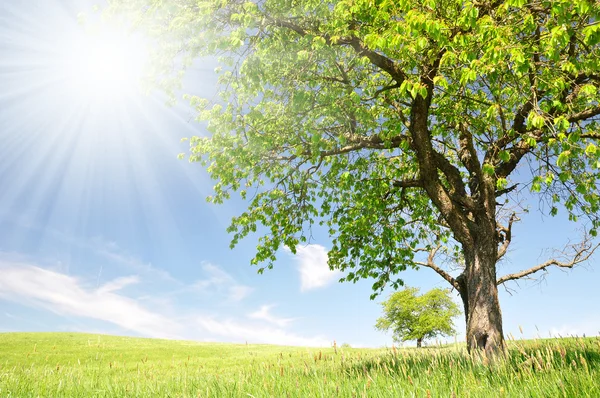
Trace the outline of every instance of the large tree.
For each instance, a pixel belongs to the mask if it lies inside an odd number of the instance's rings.
[[[600,152],[597,148],[600,74],[600,3],[589,0],[339,0],[113,0],[113,11],[133,13],[136,23],[158,37],[154,82],[173,89],[172,69],[186,69],[196,57],[216,55],[223,66],[220,72],[220,98],[212,101],[190,96],[200,121],[205,121],[210,135],[192,138],[190,160],[204,164],[216,182],[211,202],[221,203],[235,190],[248,200],[248,209],[232,221],[233,244],[254,231],[262,233],[253,262],[272,266],[277,251],[286,245],[292,252],[310,238],[313,225],[327,225],[333,244],[329,254],[329,267],[345,271],[347,281],[373,277],[375,292],[390,284],[396,288],[403,283],[396,274],[410,267],[429,266],[458,291],[465,306],[467,346],[495,353],[504,347],[498,285],[553,266],[570,267],[586,259],[595,248],[587,238],[564,253],[567,260],[556,258],[523,271],[499,278],[496,267],[511,243],[513,222],[518,220],[519,192],[528,191],[540,196],[541,209],[553,214],[562,209],[574,220],[584,215],[589,221],[586,230],[594,236],[598,223]],[[455,254],[464,264],[456,278],[438,262],[440,253]]]

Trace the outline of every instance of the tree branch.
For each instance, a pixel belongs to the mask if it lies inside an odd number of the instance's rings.
[[[409,130],[412,138],[412,146],[415,152],[419,167],[419,174],[424,184],[424,188],[435,206],[440,212],[442,216],[451,227],[457,240],[462,243],[468,242],[472,239],[468,226],[469,221],[466,214],[457,204],[453,197],[458,196],[460,191],[465,190],[462,178],[456,168],[442,155],[433,148],[431,133],[429,129],[429,116],[434,87],[433,80],[439,69],[444,50],[440,50],[438,56],[430,66],[425,67],[421,74],[420,83],[427,88],[427,94],[425,98],[418,94],[414,99],[411,106]],[[439,174],[440,169],[445,175],[455,195],[450,194],[441,181]]]
[[[452,191],[448,193],[453,201],[460,204],[471,211],[475,208],[475,204],[470,196],[467,194],[465,185],[459,170],[443,155],[434,149],[431,150],[438,169],[445,175]]]
[[[412,180],[394,180],[392,184],[394,187],[401,188],[405,188],[420,187],[424,186],[422,180],[418,179],[414,179]]]
[[[496,192],[496,197],[499,197],[505,194],[507,194],[511,192],[518,187],[518,184],[515,184],[511,186],[504,189],[498,190]]]
[[[509,246],[511,242],[512,236],[512,225],[514,221],[519,221],[519,219],[514,212],[510,217],[507,227],[500,227],[498,232],[502,241],[502,246],[498,249],[497,260],[501,259],[506,253]]]
[[[366,101],[370,101],[376,99],[384,92],[397,88],[398,88],[402,85],[400,83],[396,82],[395,84],[386,86],[381,88],[377,90],[372,97],[365,99]]]
[[[389,74],[399,85],[406,79],[406,75],[394,61],[387,57],[365,47],[359,38],[353,36],[343,37],[333,40],[329,34],[320,32],[312,32],[325,39],[326,43],[330,45],[348,45],[353,48],[358,55],[366,56],[370,60],[372,64],[378,67]],[[266,15],[263,16],[275,26],[282,27],[292,30],[300,36],[304,36],[309,33],[307,29],[296,24],[288,20],[278,19],[274,19]]]
[[[597,107],[590,108],[567,117],[567,120],[572,123],[588,119],[595,116],[600,115],[600,106],[595,106]]]
[[[430,251],[427,262],[415,262],[415,264],[427,267],[433,270],[437,273],[455,288],[460,292],[460,287],[458,281],[449,274],[434,263],[434,259],[437,252],[441,247],[439,243],[437,246]]]
[[[496,283],[499,285],[512,280],[516,280],[546,269],[547,267],[554,266],[561,268],[572,268],[576,265],[588,260],[600,245],[599,243],[594,246],[593,247],[587,238],[580,244],[573,248],[575,252],[570,261],[562,262],[556,259],[552,259],[526,270],[519,272],[506,275],[498,279]]]
[[[372,64],[387,72],[399,85],[406,79],[406,75],[398,66],[394,61],[380,54],[365,47],[357,37],[341,38],[335,42],[330,41],[329,35],[325,35],[325,38],[328,43],[341,45],[348,44],[355,50],[357,54],[365,56],[370,60]]]
[[[467,126],[461,123],[459,129],[459,141],[460,149],[458,154],[461,161],[468,170],[472,180],[478,180],[481,173],[481,166],[473,141],[473,137]]]
[[[511,158],[508,162],[503,162],[496,167],[496,173],[498,177],[505,178],[514,170],[519,162],[525,155],[531,151],[531,148],[526,140],[521,140],[512,147],[508,149]],[[567,116],[567,120],[571,123],[575,123],[579,121],[586,120],[594,117],[600,115],[600,105],[574,114]],[[512,128],[520,134],[525,133],[525,125],[520,112],[515,118],[515,122]],[[531,132],[538,142],[544,130],[536,130],[535,132]],[[599,138],[597,137],[588,135],[582,138]],[[499,140],[498,148],[502,148],[502,140]]]
[[[319,155],[321,157],[325,157],[342,154],[363,149],[386,149],[399,147],[402,142],[409,137],[401,136],[392,137],[388,143],[377,135],[373,135],[369,137],[356,137],[353,139],[348,140],[351,144],[339,148],[321,151]],[[304,154],[311,157],[312,152],[308,151]]]
[[[328,150],[319,151],[318,155],[321,159],[326,157],[333,156],[366,149],[382,149],[397,148],[405,140],[409,140],[410,138],[406,136],[397,136],[393,137],[388,141],[381,138],[377,135],[367,136],[369,137],[359,136],[346,137],[349,144],[344,146]],[[286,156],[277,156],[272,158],[273,160],[282,161],[291,161],[297,159],[300,155],[294,154]],[[302,152],[302,156],[310,158],[312,157],[312,152],[308,149]]]
[[[505,178],[512,173],[520,161],[525,155],[531,151],[531,147],[529,145],[526,140],[521,140],[508,150],[510,154],[510,161],[500,163],[496,168],[496,174],[498,178]]]

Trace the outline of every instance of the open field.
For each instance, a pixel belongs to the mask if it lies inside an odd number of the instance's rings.
[[[471,359],[460,346],[420,349],[390,349],[314,348],[202,343],[67,333],[0,333],[0,397],[336,397],[600,397],[600,338],[577,338],[510,342],[510,359],[487,367],[480,359]]]

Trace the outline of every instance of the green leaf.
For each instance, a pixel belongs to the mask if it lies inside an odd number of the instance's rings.
[[[309,56],[309,52],[306,50],[302,50],[297,53],[297,55],[299,60],[303,61],[308,60]]]
[[[557,166],[562,167],[567,164],[571,152],[567,150],[567,151],[562,152],[558,157],[556,162]]]
[[[597,147],[593,143],[589,143],[585,150],[586,155],[591,157],[596,155],[597,151]]]
[[[415,100],[420,91],[420,84],[418,83],[415,84],[414,83],[410,89],[410,93],[412,98]]]
[[[447,81],[445,77],[443,76],[438,76],[440,75],[436,76],[435,76],[433,80],[434,84],[444,88],[448,88],[449,86]]]
[[[537,193],[539,193],[541,190],[542,178],[539,176],[534,177],[534,178],[532,182],[531,191]]]
[[[570,144],[577,144],[580,140],[581,136],[579,132],[580,131],[574,131],[568,135],[567,140]]]
[[[580,93],[586,96],[593,96],[597,93],[598,89],[595,85],[591,84],[584,84],[580,89]]]
[[[404,79],[406,80],[403,80],[399,88],[399,90],[401,94],[405,94],[406,92],[410,92],[412,88],[412,83],[408,80]]]
[[[543,116],[536,113],[536,112],[532,111],[528,116],[528,120],[531,126],[537,129],[539,129],[543,128],[545,124],[545,120]]]
[[[311,136],[311,142],[313,146],[314,147],[318,147],[319,143],[320,143],[321,139],[320,135],[316,134],[315,134]]]
[[[496,182],[496,187],[498,190],[502,190],[506,188],[508,184],[508,182],[506,178],[498,178]]]
[[[484,163],[482,168],[484,173],[488,175],[493,176],[495,175],[495,167],[488,163]]]
[[[529,147],[535,148],[537,146],[537,142],[536,138],[531,136],[527,136],[525,139]]]

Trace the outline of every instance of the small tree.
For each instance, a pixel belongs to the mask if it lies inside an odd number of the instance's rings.
[[[417,340],[417,347],[422,347],[422,341],[427,338],[432,338],[439,335],[452,335],[456,334],[453,324],[452,319],[460,314],[459,306],[451,300],[448,290],[437,288],[419,296],[419,288],[408,288],[391,294],[388,300],[383,302],[384,316],[378,319],[375,327],[379,330],[392,330],[394,341]]]

